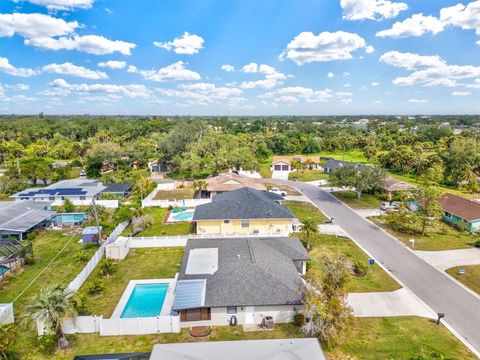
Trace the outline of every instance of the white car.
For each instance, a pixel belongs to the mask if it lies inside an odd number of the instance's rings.
[[[398,210],[399,206],[397,202],[383,202],[381,208],[383,210]]]
[[[270,192],[273,193],[274,193],[278,195],[282,195],[280,196],[284,197],[288,194],[287,193],[285,190],[281,190],[278,188],[275,187],[268,191]]]
[[[80,172],[80,176],[86,176],[86,171],[85,170],[81,170]]]

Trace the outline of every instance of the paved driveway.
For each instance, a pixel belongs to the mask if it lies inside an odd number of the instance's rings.
[[[469,265],[476,265],[480,264],[480,249],[476,248],[470,249],[451,250],[443,251],[417,251],[417,254],[430,264],[443,271],[449,268],[453,267]]]
[[[298,182],[286,182],[282,183],[299,188],[307,196],[328,216],[335,218],[335,222],[339,225],[363,248],[379,262],[383,264],[393,275],[436,312],[442,312],[446,314],[445,321],[451,327],[480,353],[480,299],[472,294],[446,275],[427,263],[397,240],[372,223],[363,218],[336,198],[321,188]]]
[[[274,171],[273,170],[271,179],[277,179],[288,180],[288,176],[289,172],[287,171]]]

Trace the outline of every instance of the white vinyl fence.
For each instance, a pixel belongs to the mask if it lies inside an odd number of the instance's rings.
[[[176,207],[197,207],[195,206],[206,204],[211,202],[211,199],[184,199],[162,200],[144,199],[142,202],[142,207],[159,207],[163,208]]]
[[[90,260],[83,269],[67,287],[68,292],[74,292],[78,291],[83,284],[101,260],[105,251],[105,248],[107,244],[115,242],[118,237],[128,225],[128,222],[123,222],[118,225],[112,232],[104,243],[100,247],[95,253]]]
[[[118,208],[119,206],[119,201],[117,200],[95,200],[95,203],[102,206],[106,208]],[[73,205],[78,206],[89,206],[92,204],[92,200],[90,198],[89,200],[71,199]],[[54,206],[62,206],[64,201],[60,199],[56,199],[52,204]]]

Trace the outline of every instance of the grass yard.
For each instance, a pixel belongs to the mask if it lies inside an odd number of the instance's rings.
[[[311,217],[320,224],[324,223],[326,221],[330,219],[323,214],[320,210],[309,202],[291,201],[283,201],[282,204],[288,207],[296,217],[300,219],[306,217]]]
[[[390,318],[356,318],[355,324],[345,336],[345,340],[334,348],[327,350],[328,360],[342,360],[346,359],[365,360],[390,359],[400,360],[427,359],[477,359],[472,353],[442,325],[437,325],[431,320],[418,317],[394,317]]]
[[[194,191],[192,187],[186,188],[181,188],[174,190],[161,190],[157,192],[154,198],[154,200],[169,200],[188,199],[192,199],[194,195]]]
[[[273,156],[270,156],[266,159],[258,160],[258,171],[262,177],[263,178],[271,178],[272,174],[272,172],[270,168],[272,164],[272,162]]]
[[[329,175],[324,173],[323,171],[317,170],[302,170],[298,171],[289,173],[288,179],[291,180],[305,182],[319,180],[328,180],[329,176]]]
[[[79,243],[80,235],[70,235],[66,234],[69,230],[62,231],[56,230],[48,230],[33,240],[33,250],[36,262],[31,265],[26,265],[16,274],[1,283],[0,296],[0,303],[6,303],[11,302],[40,274],[41,274],[38,278],[14,304],[16,314],[21,313],[25,306],[40,289],[44,288],[56,283],[67,284],[82,270],[86,263],[79,260],[77,257],[83,245]],[[45,272],[41,273],[50,262],[61,250],[61,253]],[[89,256],[92,256],[96,249],[85,250]]]
[[[190,233],[191,223],[187,222],[169,223],[164,223],[163,221],[169,209],[157,207],[153,207],[144,209],[144,213],[150,215],[153,219],[153,225],[149,228],[137,234],[136,236],[160,236],[165,235],[169,236],[176,235],[186,235]],[[123,234],[127,236],[131,232],[130,228],[126,228]]]
[[[475,241],[480,240],[479,236],[471,234],[467,232],[462,232],[440,221],[437,222],[436,230],[430,230],[425,236],[419,235],[414,235],[402,233],[389,228],[385,222],[384,217],[380,216],[381,217],[373,217],[369,219],[383,228],[405,244],[411,247],[410,239],[414,238],[415,242],[415,250],[435,251],[444,250],[450,250],[470,248],[474,245]]]
[[[378,199],[375,195],[367,194],[363,193],[361,196],[361,199],[357,199],[355,191],[341,191],[339,192],[332,192],[332,196],[333,195],[354,209],[370,209],[375,208],[377,209],[381,207],[382,201]]]
[[[391,359],[402,360],[420,359],[421,354],[423,359],[441,359],[433,356],[443,355],[445,359],[453,359],[472,360],[476,357],[444,327],[435,325],[431,320],[414,317],[397,317],[393,318],[361,318],[355,319],[350,329],[341,343],[331,348],[323,347],[329,360]],[[196,339],[190,336],[187,329],[183,329],[180,334],[167,334],[136,336],[111,336],[101,337],[97,334],[79,334],[71,337],[72,346],[66,350],[59,350],[54,354],[48,356],[48,358],[58,360],[71,360],[74,355],[129,352],[150,352],[155,344],[161,343],[209,341],[252,340],[283,338],[290,338],[303,337],[298,328],[291,324],[276,324],[275,330],[271,331],[243,333],[241,326],[231,327],[215,327],[208,339]],[[32,348],[27,359],[34,360],[44,359],[46,355],[39,352],[38,348]]]
[[[315,155],[323,157],[330,157],[339,160],[351,162],[367,163],[368,162],[364,154],[362,149],[353,149],[345,152],[344,154],[342,150],[328,151],[323,151],[319,153],[313,154],[311,155]]]
[[[470,265],[468,266],[464,266],[454,267],[446,270],[446,272],[458,280],[466,286],[480,295],[480,265]],[[465,274],[463,275],[458,274],[459,269],[465,269]]]
[[[311,258],[310,267],[314,268],[321,269],[321,260],[323,256],[338,254],[344,255],[352,265],[357,261],[360,261],[367,266],[369,257],[351,240],[339,238],[329,235],[317,234],[312,241],[313,248],[310,253]],[[348,286],[348,292],[370,292],[393,291],[402,287],[377,264],[372,266],[368,266],[368,271],[366,275],[362,277],[351,276]]]
[[[267,189],[267,191],[271,190],[273,188],[277,188],[281,190],[283,190],[287,192],[287,195],[293,196],[297,196],[301,195],[301,193],[295,189],[291,187],[286,185],[282,185],[271,183],[265,183],[265,185]]]
[[[181,248],[147,248],[145,249],[131,249],[127,257],[123,260],[117,262],[117,271],[112,275],[108,277],[102,277],[97,267],[84,284],[80,290],[81,293],[86,295],[88,299],[89,311],[92,315],[102,315],[107,318],[111,316],[130,280],[173,278],[180,268],[184,250]],[[92,282],[99,279],[103,279],[105,286],[104,292],[100,295],[92,296],[88,294],[88,289]]]

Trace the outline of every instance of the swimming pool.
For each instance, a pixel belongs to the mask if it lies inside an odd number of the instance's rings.
[[[192,220],[194,212],[195,211],[190,210],[186,210],[186,211],[175,213],[171,212],[171,213],[167,221],[170,222],[193,221]]]
[[[127,302],[119,318],[155,317],[160,316],[169,285],[168,283],[150,283],[148,284],[136,284],[133,289]]]
[[[11,270],[6,266],[2,265],[0,265],[0,266],[0,276],[3,275],[9,271]]]
[[[87,219],[87,217],[85,213],[64,213],[62,214],[58,214],[52,219],[55,223],[63,225],[66,224],[82,223],[83,222]]]

